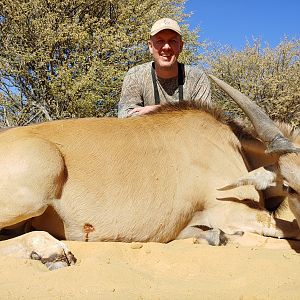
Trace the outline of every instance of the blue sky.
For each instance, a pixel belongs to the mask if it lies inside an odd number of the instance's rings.
[[[242,49],[247,41],[253,41],[253,37],[260,38],[263,43],[268,42],[271,47],[277,46],[286,34],[290,38],[300,38],[300,0],[186,0],[186,12],[194,11],[193,15],[187,22],[192,27],[199,26],[201,30],[200,35],[200,39],[227,44],[237,49]]]

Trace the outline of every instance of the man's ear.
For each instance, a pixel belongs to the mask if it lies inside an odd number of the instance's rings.
[[[148,40],[148,46],[150,54],[153,54],[153,45],[151,40]]]
[[[181,40],[181,45],[180,52],[182,52],[184,44],[183,40],[182,42]]]

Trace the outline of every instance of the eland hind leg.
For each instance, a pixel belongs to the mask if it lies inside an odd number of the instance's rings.
[[[27,136],[10,139],[3,139],[1,136],[0,145],[0,204],[1,208],[0,213],[0,229],[42,214],[51,203],[55,199],[59,198],[65,178],[65,170],[64,161],[58,148],[53,144],[45,140],[35,137]]]
[[[6,139],[1,136],[0,143],[0,176],[1,180],[0,189],[0,228],[6,228],[18,223],[22,224],[29,219],[43,214],[49,205],[52,205],[53,201],[61,197],[62,188],[66,177],[65,166],[63,158],[58,148],[53,144],[43,139],[31,136],[19,137],[12,137],[8,136]],[[75,263],[76,260],[64,244],[54,238],[46,232],[39,231],[35,231],[4,241],[0,241],[0,254],[16,257],[29,258],[39,260],[43,263],[51,270]]]
[[[41,261],[49,270],[57,269],[72,265],[76,263],[76,259],[74,256],[66,246],[65,244],[57,240],[50,235],[46,232],[42,231],[34,231],[5,241],[1,241],[0,246],[0,254],[11,257],[27,259],[32,259]]]

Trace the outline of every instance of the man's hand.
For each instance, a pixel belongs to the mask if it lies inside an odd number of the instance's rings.
[[[159,105],[150,105],[152,106],[138,107],[134,108],[128,115],[128,117],[139,115],[143,115],[155,110],[159,107],[161,106]]]

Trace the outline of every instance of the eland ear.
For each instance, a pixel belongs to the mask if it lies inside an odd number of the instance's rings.
[[[268,170],[266,169],[267,168],[261,167],[250,172],[246,175],[231,183],[223,187],[218,189],[220,191],[224,191],[232,189],[240,186],[249,185],[253,185],[256,189],[257,190],[263,190],[267,188],[272,186],[276,186],[276,182],[277,174],[274,170],[276,169],[272,166],[268,168],[272,170]]]

